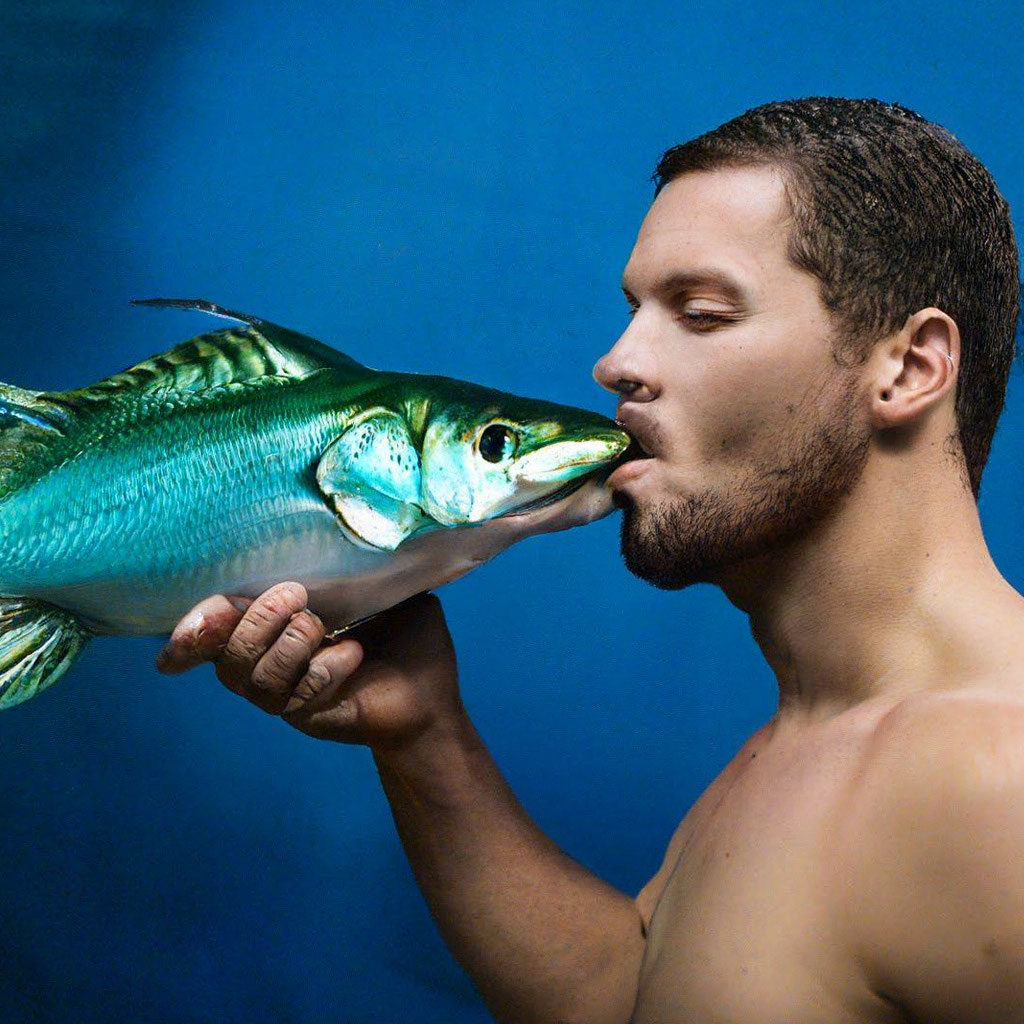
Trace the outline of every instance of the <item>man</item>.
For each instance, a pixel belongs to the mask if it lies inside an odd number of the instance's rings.
[[[321,649],[322,629],[297,585],[276,586],[242,613],[223,597],[204,602],[177,629],[162,662],[171,671],[212,658],[225,685],[311,735],[371,746],[411,864],[448,944],[502,1021],[793,1024],[861,1022],[1024,1022],[1024,601],[999,575],[986,550],[975,503],[1012,356],[1018,300],[1017,253],[1007,207],[984,168],[947,133],[903,108],[873,101],[815,99],[762,106],[666,154],[657,171],[658,190],[624,274],[631,325],[595,369],[597,381],[620,396],[618,417],[651,456],[616,469],[609,482],[624,513],[621,545],[630,570],[664,588],[713,581],[744,611],[779,684],[779,710],[743,747],[684,819],[657,874],[634,901],[591,875],[541,835],[510,792],[459,703],[454,656],[438,601],[429,597],[382,617],[356,639]]]

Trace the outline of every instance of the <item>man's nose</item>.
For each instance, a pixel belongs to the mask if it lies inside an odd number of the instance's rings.
[[[593,377],[601,387],[617,395],[630,397],[640,400],[650,390],[647,386],[627,339],[629,332],[628,328],[612,349],[598,360],[593,369]]]

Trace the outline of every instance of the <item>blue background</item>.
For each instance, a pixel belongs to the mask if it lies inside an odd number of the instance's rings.
[[[4,3],[0,20],[0,228],[1,380],[42,389],[85,384],[217,324],[193,315],[129,309],[129,297],[198,295],[299,328],[380,367],[460,376],[509,390],[612,411],[589,371],[626,323],[617,279],[651,195],[650,174],[662,150],[764,100],[820,93],[897,99],[950,128],[988,164],[1015,210],[1024,210],[1019,4],[876,3],[554,4],[536,2],[188,3]],[[95,641],[62,686],[0,718],[0,1016],[9,1021],[486,1022],[487,1013],[437,937],[405,863],[367,751],[311,741],[229,695],[207,669],[170,681],[153,671],[157,639]],[[569,852],[615,884],[634,892],[656,868],[676,821],[739,744],[774,708],[774,684],[739,614],[710,587],[665,595],[630,578],[618,560],[617,517],[580,531],[530,540],[443,593],[471,712],[529,811]],[[982,512],[995,559],[1012,583],[1022,583],[1022,383],[1016,369],[985,482]]]

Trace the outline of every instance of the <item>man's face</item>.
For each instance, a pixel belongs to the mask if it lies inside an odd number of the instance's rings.
[[[780,173],[772,168],[754,166],[685,174],[664,187],[645,218],[622,280],[633,313],[628,329],[594,369],[597,382],[621,395],[617,416],[653,457],[624,464],[609,480],[623,509],[622,550],[631,571],[663,588],[676,588],[700,581],[721,581],[724,572],[797,538],[830,514],[858,479],[867,458],[870,432],[857,370],[841,368],[832,356],[832,326],[815,278],[794,266],[786,255],[792,221]]]

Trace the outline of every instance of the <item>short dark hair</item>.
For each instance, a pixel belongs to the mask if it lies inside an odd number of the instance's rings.
[[[867,358],[875,342],[900,328],[910,314],[932,305],[956,320],[963,342],[955,408],[968,485],[976,497],[999,415],[1014,354],[1020,290],[1018,254],[1008,206],[985,167],[950,132],[902,106],[871,99],[818,97],[769,103],[753,109],[696,138],[666,151],[653,175],[658,191],[683,173],[762,164],[779,167],[785,177],[795,225],[790,240],[790,259],[819,279],[822,298],[844,336],[837,342],[836,357],[856,363]]]

